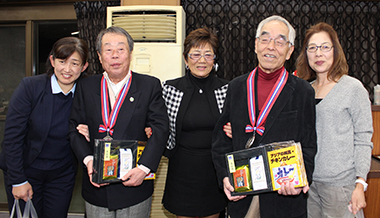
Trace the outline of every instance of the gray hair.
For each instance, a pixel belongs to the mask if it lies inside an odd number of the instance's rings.
[[[106,33],[111,33],[118,34],[126,36],[128,42],[129,50],[131,53],[133,50],[134,43],[133,39],[128,32],[124,29],[119,27],[112,26],[105,29],[103,30],[98,34],[96,42],[96,51],[100,53],[98,54],[101,54],[102,38]]]
[[[261,31],[263,26],[269,22],[272,21],[278,21],[282,22],[287,25],[289,32],[289,39],[288,39],[291,45],[294,45],[294,42],[296,35],[295,29],[292,26],[286,19],[282,17],[277,15],[273,15],[261,21],[258,26],[256,33],[256,38],[260,37]]]

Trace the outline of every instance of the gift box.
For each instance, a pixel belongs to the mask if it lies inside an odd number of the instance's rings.
[[[226,158],[230,180],[235,189],[236,190],[230,194],[233,196],[239,195],[256,194],[265,192],[276,191],[281,188],[281,184],[288,181],[294,183],[295,187],[302,187],[308,184],[302,152],[301,144],[293,141],[286,141],[267,144],[256,147],[228,153],[226,154]]]
[[[94,171],[92,175],[92,181],[99,184],[103,183],[107,183],[122,182],[121,178],[132,169],[137,166],[137,163],[145,147],[146,142],[133,140],[117,140],[95,139],[94,152],[94,159],[93,163]],[[145,179],[155,179],[155,174],[150,172]]]

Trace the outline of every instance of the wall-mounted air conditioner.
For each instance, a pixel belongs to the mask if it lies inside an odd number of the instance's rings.
[[[132,57],[131,70],[140,73],[152,75],[159,78],[162,82],[166,80],[176,78],[184,75],[185,71],[184,67],[183,52],[183,44],[185,37],[185,14],[181,6],[153,6],[144,5],[140,6],[129,6],[107,7],[107,27],[116,26],[124,28],[131,35],[135,42]]]

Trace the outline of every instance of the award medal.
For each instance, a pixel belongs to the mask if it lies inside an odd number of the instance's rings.
[[[115,102],[115,104],[110,114],[109,111],[109,106],[108,102],[109,102],[108,88],[106,79],[103,75],[101,85],[101,98],[102,116],[103,124],[99,124],[99,132],[101,133],[106,132],[107,134],[108,135],[103,138],[106,140],[112,140],[112,137],[109,135],[113,135],[113,128],[116,122],[120,109],[129,90],[131,83],[132,77],[132,73],[130,77],[128,80],[124,85],[117,98]]]
[[[248,110],[250,120],[250,124],[246,125],[245,132],[254,134],[248,140],[246,144],[246,149],[252,146],[254,142],[256,131],[261,137],[265,130],[264,124],[270,111],[281,92],[287,81],[288,75],[285,68],[277,80],[274,86],[268,96],[266,100],[260,113],[256,120],[257,106],[258,108],[257,97],[257,93],[255,90],[257,84],[255,84],[255,79],[257,82],[257,78],[255,78],[257,71],[257,66],[250,74],[247,80],[247,88]]]

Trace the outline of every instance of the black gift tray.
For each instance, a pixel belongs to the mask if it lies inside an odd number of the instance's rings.
[[[267,155],[267,151],[266,147],[262,146],[257,146],[259,147],[255,147],[238,151],[228,153],[225,155],[226,157],[227,166],[229,166],[228,158],[231,154],[232,155],[234,160],[235,166],[249,165],[250,170],[251,168],[250,159],[254,157],[262,156],[263,160],[265,175],[267,183],[267,188],[261,189],[256,191],[254,186],[252,191],[241,192],[237,192],[235,191],[230,194],[233,196],[252,194],[255,194],[272,191],[272,185],[270,172]],[[231,185],[234,186],[234,179],[232,173],[231,173],[229,168],[228,167],[229,178]]]
[[[120,171],[120,156],[119,149],[131,149],[132,153],[132,167],[136,167],[137,150],[138,146],[144,146],[146,142],[139,141],[135,140],[115,140],[99,139],[95,139],[94,152],[94,159],[93,163],[94,171],[92,175],[92,182],[100,184],[103,183],[108,183],[123,182],[119,179]],[[110,146],[110,151],[111,155],[118,155],[117,172],[114,172],[117,174],[117,178],[108,179],[108,178],[104,179],[104,154],[106,146]]]

